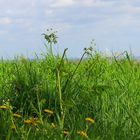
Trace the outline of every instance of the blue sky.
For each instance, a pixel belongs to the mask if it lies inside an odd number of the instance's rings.
[[[58,44],[54,47],[54,51],[58,51],[62,52],[64,48],[68,48],[68,57],[80,57],[83,51],[83,48],[88,47],[92,39],[95,39],[97,46],[95,48],[109,54],[111,51],[120,53],[119,52],[132,49],[133,55],[140,56],[140,0],[0,0],[0,57],[10,58],[16,55],[22,54],[28,56],[33,56],[35,52],[39,54],[41,51],[45,51],[44,45],[44,40],[42,34],[48,28],[53,28],[58,31]]]

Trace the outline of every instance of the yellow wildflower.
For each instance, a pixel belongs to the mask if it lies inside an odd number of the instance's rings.
[[[96,121],[95,120],[89,117],[88,117],[84,119],[86,120],[85,121],[92,124]]]
[[[13,116],[19,118],[21,117],[21,115],[16,113],[14,113]]]
[[[12,109],[12,107],[10,106],[2,105],[1,104],[0,109]]]
[[[84,138],[88,138],[88,136],[86,132],[82,131],[78,131],[77,134],[82,137]]]
[[[31,119],[24,120],[24,122],[25,124],[36,125],[41,122],[35,118]]]
[[[32,124],[34,122],[31,120],[24,120],[24,123],[27,124]]]
[[[63,131],[63,133],[66,137],[69,133],[68,131]]]
[[[0,105],[0,109],[7,109],[7,106],[3,105],[1,107]]]
[[[54,112],[48,109],[44,109],[44,112],[50,115],[53,115]]]

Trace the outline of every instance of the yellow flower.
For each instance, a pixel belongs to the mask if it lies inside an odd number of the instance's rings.
[[[44,112],[50,115],[53,115],[54,113],[54,112],[48,109],[44,109]]]
[[[63,131],[63,133],[66,137],[69,133],[68,131]]]
[[[85,121],[92,124],[96,121],[95,120],[89,117],[88,117],[84,119],[86,120]]]
[[[0,105],[0,109],[9,109],[9,107],[4,105],[2,105],[1,107]]]
[[[25,124],[36,125],[41,122],[35,118],[31,119],[24,120],[24,122]]]
[[[88,138],[88,136],[86,132],[82,131],[78,131],[77,134],[82,137],[84,138]]]
[[[0,109],[7,109],[7,106],[2,105],[1,107],[0,105]]]
[[[27,124],[32,124],[34,122],[31,120],[24,120],[24,123]]]
[[[22,116],[16,113],[14,113],[13,116],[19,118]]]

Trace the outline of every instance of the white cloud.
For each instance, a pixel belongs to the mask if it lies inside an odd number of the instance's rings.
[[[0,19],[0,25],[8,25],[12,23],[12,19],[8,17],[3,17],[1,18]]]
[[[75,4],[75,0],[59,0],[55,1],[55,0],[49,5],[54,8],[55,7],[62,7],[73,6],[71,5]]]

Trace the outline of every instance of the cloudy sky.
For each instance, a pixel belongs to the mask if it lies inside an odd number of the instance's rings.
[[[58,31],[58,44],[54,46],[54,50],[62,52],[64,48],[69,48],[68,55],[70,57],[78,57],[83,53],[83,48],[88,47],[92,39],[95,39],[97,45],[96,49],[109,53],[109,51],[120,52],[124,50],[132,51],[135,56],[140,56],[140,0],[0,0],[0,57],[4,57],[9,58],[21,54],[28,56],[34,55],[35,52],[40,53],[41,51],[45,51],[44,46],[44,40],[42,34],[48,28],[52,28]]]

